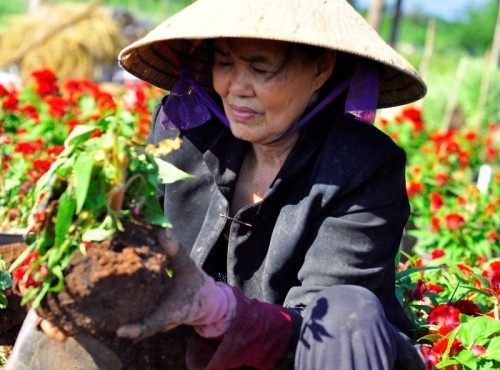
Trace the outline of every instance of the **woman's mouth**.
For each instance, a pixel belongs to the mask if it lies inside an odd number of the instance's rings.
[[[256,116],[257,112],[250,108],[232,105],[230,105],[230,113],[233,119],[234,119],[239,122],[242,122],[250,120]]]

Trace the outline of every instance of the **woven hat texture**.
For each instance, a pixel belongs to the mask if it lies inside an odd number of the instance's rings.
[[[208,39],[234,37],[268,39],[299,43],[328,48],[338,51],[336,72],[341,71],[347,67],[361,63],[376,63],[379,67],[379,86],[378,109],[414,102],[426,94],[426,85],[408,61],[387,44],[356,10],[344,0],[198,0],[162,23],[141,39],[124,48],[118,56],[120,65],[126,70],[137,77],[163,89],[170,90],[179,77],[179,66],[186,67],[201,85],[208,91],[212,91],[211,74],[211,55],[208,43],[203,41]]]

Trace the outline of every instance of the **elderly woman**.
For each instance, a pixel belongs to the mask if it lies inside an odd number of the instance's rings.
[[[379,37],[350,5],[342,0],[199,0],[163,23],[144,38],[124,49],[119,56],[120,64],[133,75],[169,91],[155,112],[150,139],[154,144],[166,138],[182,137],[182,147],[165,158],[195,178],[160,188],[160,199],[173,228],[160,237],[171,259],[174,276],[156,310],[141,322],[120,327],[117,336],[136,340],[151,337],[182,325],[195,329],[187,345],[186,366],[192,369],[276,368],[317,369],[419,369],[425,367],[411,340],[413,330],[395,296],[395,259],[410,209],[405,188],[405,153],[372,124],[376,109],[409,103],[424,96],[426,87],[411,66]]]

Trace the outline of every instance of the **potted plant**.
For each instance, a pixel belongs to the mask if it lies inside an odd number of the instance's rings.
[[[191,177],[159,158],[180,146],[180,140],[166,140],[157,146],[141,144],[133,141],[133,117],[125,111],[89,123],[76,126],[65,141],[64,148],[49,169],[36,183],[33,189],[34,206],[30,212],[26,237],[27,247],[10,267],[14,281],[27,287],[22,302],[35,309],[39,315],[54,323],[70,335],[82,330],[91,334],[114,332],[122,324],[138,320],[152,310],[167,278],[167,261],[156,239],[157,232],[170,225],[155,195],[159,182],[168,183]]]

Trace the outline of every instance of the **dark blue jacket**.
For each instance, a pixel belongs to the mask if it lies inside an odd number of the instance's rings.
[[[228,220],[229,204],[233,195],[241,163],[249,144],[233,137],[230,130],[215,120],[197,128],[182,132],[165,130],[161,124],[155,122],[149,141],[157,142],[165,138],[180,136],[183,140],[181,148],[167,156],[167,160],[179,168],[195,176],[196,178],[165,186],[161,192],[166,215],[173,225],[170,235],[191,251],[191,256],[199,265],[204,266],[213,247],[229,223],[227,250],[227,275],[228,283],[241,289],[246,296],[267,302],[283,305],[295,314],[296,323],[300,323],[300,313],[318,291],[334,284],[356,284],[367,288],[378,296],[390,322],[408,334],[411,326],[395,296],[395,260],[403,230],[410,210],[405,187],[405,153],[390,138],[375,127],[356,120],[353,116],[326,110],[319,114],[302,129],[300,136],[262,202],[242,208],[234,217],[237,221]]]

